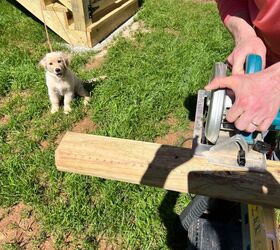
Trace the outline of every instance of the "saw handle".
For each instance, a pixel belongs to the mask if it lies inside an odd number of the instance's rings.
[[[245,70],[246,74],[249,74],[258,72],[262,70],[262,60],[261,56],[260,56],[256,54],[249,54],[246,58]]]
[[[276,117],[274,119],[271,126],[270,126],[269,130],[278,131],[280,131],[280,110],[279,110]]]

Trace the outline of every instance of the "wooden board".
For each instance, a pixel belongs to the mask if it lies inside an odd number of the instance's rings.
[[[53,3],[57,0],[39,0],[42,5],[44,8],[48,5]]]
[[[71,0],[59,0],[60,4],[61,3],[70,10],[72,11],[72,9]]]
[[[103,11],[103,10],[111,5],[112,5],[116,2],[120,0],[90,0],[93,10],[93,15],[101,11]]]
[[[60,12],[66,12],[68,11],[66,7],[63,5],[59,3],[52,3],[47,5],[46,5],[44,9],[45,10],[55,11]]]
[[[225,167],[209,163],[206,158],[193,157],[190,149],[137,141],[122,139],[67,132],[57,149],[55,155],[56,166],[58,170],[100,177],[132,183],[150,185],[180,192],[185,192],[199,194],[207,196],[246,203],[264,205],[280,208],[280,162],[267,161],[268,166],[267,170],[262,173],[249,170],[242,167]]]
[[[97,21],[93,23],[88,27],[88,31],[90,32],[90,40],[93,46],[105,38],[114,30],[118,27],[134,14],[138,9],[138,0],[129,0],[119,7],[115,9]]]
[[[265,207],[253,205],[248,205],[249,223],[250,227],[251,249],[258,250],[279,250],[279,239],[277,233],[275,216],[275,212],[273,208],[269,207]]]
[[[89,0],[71,0],[71,3],[73,14],[75,29],[77,30],[86,31],[87,27],[91,22],[88,11]]]
[[[129,0],[101,0],[97,1],[95,0],[91,0],[92,4],[92,22],[94,22],[106,15],[110,12],[119,7],[123,4]]]

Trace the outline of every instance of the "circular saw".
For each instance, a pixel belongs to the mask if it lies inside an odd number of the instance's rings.
[[[266,162],[266,153],[269,149],[263,141],[263,137],[261,133],[246,133],[235,128],[234,124],[227,122],[226,117],[226,112],[232,105],[231,98],[226,93],[226,89],[219,89],[209,92],[201,89],[198,93],[194,131],[193,150],[195,155],[202,156],[206,156],[210,162],[230,166],[244,166],[252,168],[264,169]],[[257,55],[248,55],[246,61],[246,73],[248,74],[257,72],[262,69],[261,57]],[[213,71],[213,76],[211,80],[218,77],[227,77],[227,64],[220,62],[214,64]]]
[[[209,94],[207,102],[208,108],[206,120],[205,131],[205,136],[208,141],[213,144],[217,144],[216,143],[219,137],[221,125],[223,117],[223,115],[225,112],[225,108],[226,90],[224,89],[218,89],[220,90],[213,91]],[[223,63],[215,63],[213,71],[214,75],[214,78],[219,77],[225,77],[227,72],[227,65]]]

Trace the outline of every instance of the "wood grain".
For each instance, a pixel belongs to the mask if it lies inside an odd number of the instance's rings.
[[[61,37],[70,44],[73,45],[79,44],[80,45],[89,46],[88,41],[87,33],[85,31],[71,30],[68,29],[68,23],[66,23],[66,21],[67,17],[65,12],[63,10],[62,12],[53,10],[43,10],[44,18],[48,27],[58,34]],[[17,0],[18,4],[19,3],[32,13],[35,16],[43,22],[43,18],[41,8],[41,2],[38,0]]]
[[[72,9],[71,0],[59,0],[60,4],[61,3],[70,10],[72,11]]]
[[[42,21],[45,19],[46,25],[71,45],[78,45],[88,47],[92,47],[104,39],[117,28],[134,14],[135,14],[139,7],[138,4],[138,0],[108,0],[94,1],[92,6],[93,10],[93,18],[89,18],[88,4],[94,0],[61,0],[58,2],[54,0],[15,0],[32,13],[34,15]]]
[[[128,1],[113,10],[107,14],[99,18],[98,21],[93,22],[92,24],[88,26],[88,31],[90,31],[90,39],[92,44],[94,45],[107,36],[114,30],[117,28],[134,14],[137,12],[138,8],[138,0],[128,0]]]
[[[251,249],[258,250],[279,250],[279,240],[276,227],[275,212],[273,208],[269,207],[265,207],[253,205],[248,205],[249,221],[250,228],[251,244]]]
[[[267,169],[263,172],[257,172],[241,167],[226,167],[209,163],[206,158],[193,157],[190,149],[145,142],[99,136],[67,132],[57,149],[55,155],[56,166],[58,170],[76,173],[132,183],[149,185],[180,192],[185,192],[199,194],[213,197],[253,204],[265,205],[273,207],[280,208],[280,171],[279,162],[267,161]]]
[[[75,28],[76,30],[85,31],[86,31],[87,27],[91,22],[88,11],[89,0],[71,0],[71,3],[73,14]]]

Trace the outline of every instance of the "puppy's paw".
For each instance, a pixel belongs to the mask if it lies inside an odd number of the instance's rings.
[[[90,101],[90,97],[85,97],[84,100],[83,104],[84,102],[84,106],[87,106],[88,105]]]
[[[71,111],[72,110],[70,106],[65,106],[64,108],[64,112],[65,114],[69,114]]]
[[[57,106],[52,106],[51,111],[52,115],[53,114],[59,111],[59,107]]]

